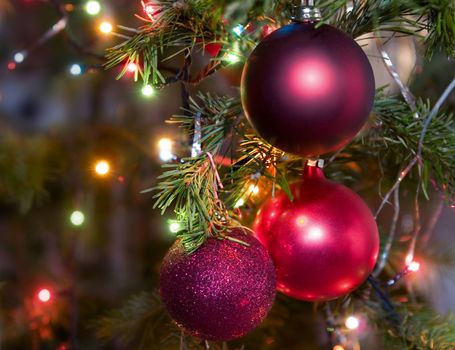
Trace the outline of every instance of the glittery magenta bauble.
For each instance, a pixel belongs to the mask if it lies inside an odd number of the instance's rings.
[[[271,259],[267,251],[255,237],[246,234],[240,229],[234,229],[229,235],[248,244],[248,246],[226,239],[209,238],[197,251],[190,255],[185,253],[180,243],[176,242],[165,257],[161,267],[160,286],[161,297],[171,317],[185,330],[190,334],[201,339],[217,341],[224,341],[240,337],[248,333],[254,328],[265,318],[273,303],[276,289],[276,283],[274,267]]]
[[[379,247],[379,238],[376,223],[368,207],[359,196],[346,187],[327,180],[320,168],[306,166],[302,181],[290,187],[295,200],[291,202],[286,194],[281,192],[274,198],[267,201],[260,210],[255,221],[254,228],[257,237],[268,249],[276,268],[278,290],[289,296],[306,301],[320,301],[334,299],[351,292],[364,282],[374,268],[377,259]]]
[[[319,155],[340,149],[355,137],[367,120],[372,107],[375,93],[375,84],[373,72],[367,57],[358,44],[350,37],[341,31],[329,25],[322,25],[316,29],[314,23],[292,23],[275,31],[264,39],[255,49],[249,58],[244,68],[241,87],[243,108],[248,119],[259,134],[274,146],[288,152],[308,156]]]

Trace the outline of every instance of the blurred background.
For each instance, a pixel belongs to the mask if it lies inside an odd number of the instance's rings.
[[[122,67],[106,71],[103,67],[105,49],[120,43],[122,39],[109,33],[109,24],[138,27],[142,22],[133,16],[143,11],[138,1],[114,0],[64,3],[52,0],[0,0],[0,336],[2,349],[69,349],[71,340],[76,338],[79,349],[126,349],[118,342],[103,344],[97,337],[94,321],[111,309],[119,306],[133,294],[156,289],[160,262],[178,230],[171,213],[162,217],[153,207],[153,195],[140,192],[155,185],[162,163],[172,160],[175,154],[189,154],[188,141],[175,127],[164,123],[171,115],[181,113],[181,89],[178,83],[158,92],[134,82],[136,67],[126,67],[128,72],[121,80],[115,80]],[[420,46],[412,38],[395,38],[384,44],[403,81],[409,84],[415,95],[435,102],[455,73],[455,63],[437,55],[431,62],[424,62]],[[441,314],[455,309],[455,269],[447,265],[442,269],[423,262],[421,272],[409,281]],[[434,195],[422,208],[423,237],[439,255],[451,254],[454,247],[455,210],[446,206]],[[320,331],[311,316],[289,315],[287,323],[269,348],[306,349],[320,348]],[[236,94],[242,66],[241,62],[225,68],[197,89],[222,94]],[[365,48],[373,64],[378,87],[386,85],[392,95],[400,91],[385,67],[374,42],[365,38],[359,41]],[[414,226],[413,216],[404,214],[400,219],[401,230],[411,232]],[[207,63],[210,58],[200,55],[194,65]],[[455,99],[453,95],[446,107],[454,112]],[[181,63],[169,62],[170,73]]]

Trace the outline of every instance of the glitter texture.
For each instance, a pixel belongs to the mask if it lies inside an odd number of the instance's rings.
[[[250,245],[246,246],[227,239],[220,239],[210,238],[193,254],[187,255],[177,241],[165,257],[161,268],[160,289],[162,299],[169,313],[176,322],[191,335],[205,340],[224,341],[240,337],[248,333],[264,319],[272,306],[275,295],[276,287],[274,267],[270,257],[265,249],[258,240],[239,229],[234,229],[229,235]]]

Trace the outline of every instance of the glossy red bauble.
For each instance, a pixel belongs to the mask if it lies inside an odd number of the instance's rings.
[[[287,295],[301,300],[312,301],[320,301],[334,299],[351,292],[364,282],[375,266],[379,249],[379,238],[376,223],[369,209],[360,197],[345,186],[326,180],[320,168],[306,166],[303,181],[290,186],[294,198],[292,202],[283,191],[272,199],[268,200],[258,213],[254,226],[257,237],[268,249],[276,268],[278,290]]]
[[[242,101],[246,116],[259,134],[273,145],[285,151],[305,156],[314,156],[338,150],[352,140],[366,122],[372,107],[375,93],[375,83],[372,69],[367,57],[358,44],[350,37],[336,28],[326,25],[316,28],[314,23],[293,23],[275,31],[264,39],[255,49],[249,58],[244,68],[241,87]]]
[[[172,318],[186,331],[193,336],[206,340],[225,341],[240,337],[248,333],[254,328],[265,318],[273,303],[276,290],[276,284],[274,266],[268,253],[258,240],[241,229],[233,229],[230,236],[248,244],[248,246],[226,239],[209,238],[197,251],[190,255],[185,252],[180,242],[176,242],[165,257],[161,267],[160,282],[160,291],[163,302]]]

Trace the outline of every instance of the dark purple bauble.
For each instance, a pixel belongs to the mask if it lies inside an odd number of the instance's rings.
[[[247,117],[258,133],[271,144],[285,151],[305,156],[315,156],[340,149],[355,137],[367,120],[372,107],[375,91],[375,84],[373,72],[367,57],[358,44],[350,37],[341,31],[329,25],[322,25],[316,29],[314,23],[293,23],[283,27],[269,35],[258,45],[249,58],[244,68],[241,89],[243,107]]]
[[[266,250],[257,239],[240,229],[234,229],[229,235],[234,238],[250,244],[248,246],[226,239],[209,238],[197,251],[190,255],[185,253],[180,242],[176,242],[165,257],[161,267],[160,286],[161,297],[171,317],[186,331],[190,334],[201,339],[217,341],[225,341],[240,337],[248,333],[254,328],[265,318],[271,307],[275,296],[276,284],[274,267],[270,257]]]

